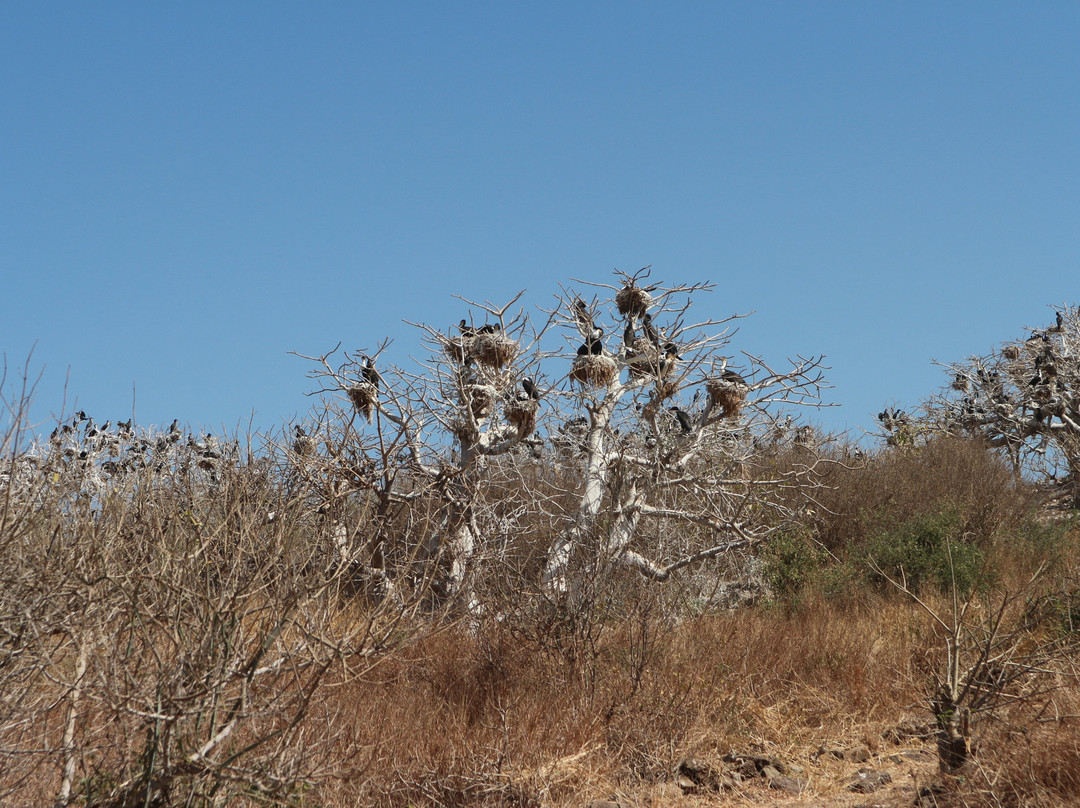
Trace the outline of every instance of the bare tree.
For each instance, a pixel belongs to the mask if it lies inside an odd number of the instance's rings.
[[[557,596],[571,594],[585,582],[592,586],[618,568],[631,569],[654,581],[665,581],[677,570],[734,550],[751,548],[798,517],[800,498],[813,487],[813,471],[819,459],[808,449],[793,463],[779,464],[761,452],[780,426],[777,404],[817,405],[823,381],[820,359],[797,357],[786,372],[775,371],[761,358],[744,352],[738,372],[724,353],[734,333],[728,325],[737,318],[690,320],[694,300],[713,289],[712,284],[678,285],[650,284],[648,267],[634,275],[618,273],[619,284],[582,284],[599,292],[590,302],[572,293],[561,294],[552,318],[570,334],[568,385],[562,402],[585,413],[566,422],[576,429],[576,462],[580,469],[576,509],[562,518],[566,525],[548,551],[543,573],[544,589]]]
[[[536,329],[525,312],[516,308],[521,292],[503,306],[466,301],[476,319],[464,318],[447,333],[426,324],[416,324],[429,355],[412,370],[389,364],[377,369],[373,357],[346,353],[344,364],[334,369],[327,356],[314,358],[318,364],[311,374],[322,385],[315,393],[337,392],[353,406],[337,410],[350,425],[367,435],[374,433],[376,451],[360,451],[377,481],[373,486],[386,502],[438,500],[440,512],[420,544],[425,557],[434,565],[431,590],[445,602],[453,602],[470,612],[479,606],[469,587],[470,569],[483,538],[478,522],[477,506],[489,459],[507,454],[524,445],[539,445],[533,437],[542,397],[541,385],[533,379],[543,355],[538,348],[543,329]],[[356,453],[356,433],[346,433],[333,454]],[[391,492],[392,481],[408,479],[408,491]]]
[[[1018,471],[1022,469],[1050,480],[1066,479],[1073,487],[1080,478],[1080,309],[1066,306],[1054,307],[1055,323],[1047,328],[1031,329],[1028,338],[1008,342],[985,355],[946,366],[951,377],[949,388],[927,401],[927,419],[934,428],[956,434],[978,435],[1006,453]]]
[[[422,548],[436,593],[472,614],[483,606],[473,586],[474,573],[523,541],[511,536],[510,524],[546,525],[547,544],[528,547],[537,565],[524,564],[546,592],[562,598],[585,582],[598,587],[617,569],[631,569],[654,581],[667,580],[675,571],[734,550],[748,550],[793,521],[807,501],[818,461],[806,426],[780,459],[783,405],[818,405],[823,381],[821,359],[797,357],[786,371],[775,370],[760,357],[743,353],[737,370],[725,354],[736,318],[691,320],[692,302],[712,289],[712,284],[668,285],[650,282],[648,268],[633,275],[618,272],[616,284],[583,284],[593,294],[588,300],[564,290],[538,327],[518,305],[520,294],[504,306],[465,300],[472,314],[447,331],[416,323],[429,355],[409,368],[383,362],[374,378],[375,359],[348,353],[337,367],[328,356],[312,357],[319,394],[336,393],[336,419],[355,429],[324,459],[332,470],[347,446],[362,446],[382,496],[388,496],[389,479],[398,479],[397,502],[438,503],[438,514],[410,539]],[[540,346],[543,337],[559,332],[566,338],[557,350]],[[558,381],[545,385],[544,373]]]
[[[316,705],[328,680],[342,685],[372,666],[386,649],[406,635],[400,627],[424,593],[374,604],[345,598],[347,567],[336,563],[323,540],[311,480],[269,454],[242,453],[237,443],[183,433],[175,422],[166,432],[137,429],[131,422],[98,424],[84,412],[62,420],[46,443],[27,440],[25,391],[9,408],[14,426],[2,437],[4,474],[0,484],[0,801],[24,804],[78,804],[108,806],[229,803],[242,795],[267,804],[296,804],[307,789],[324,778],[347,776],[359,763],[334,756],[335,738],[320,727]]]

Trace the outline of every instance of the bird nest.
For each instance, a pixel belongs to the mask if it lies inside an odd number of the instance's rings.
[[[953,378],[951,384],[951,388],[956,391],[965,392],[969,391],[969,381],[967,377],[960,373],[957,373]]]
[[[616,377],[618,373],[618,367],[614,359],[606,355],[584,355],[576,357],[570,373],[571,380],[579,382],[584,386],[600,387],[609,385]]]
[[[493,411],[497,392],[493,386],[480,384],[471,384],[463,386],[461,398],[461,403],[470,409],[473,419],[479,420],[490,417]]]
[[[448,423],[449,430],[460,440],[464,443],[475,441],[478,437],[478,432],[476,428],[475,423],[466,418],[455,418]]]
[[[377,390],[374,385],[365,381],[350,386],[347,390],[347,394],[355,410],[369,420],[370,420],[377,398]]]
[[[721,408],[723,417],[730,419],[737,419],[745,403],[748,390],[747,385],[723,379],[707,379],[706,384],[706,391],[711,400]]]
[[[1002,354],[1008,359],[1014,361],[1020,358],[1020,347],[1014,344],[1006,345],[1002,350]]]
[[[538,403],[535,399],[528,398],[523,400],[512,400],[507,403],[505,409],[505,415],[507,422],[514,426],[518,433],[519,437],[525,437],[535,429]]]
[[[638,337],[633,346],[633,351],[627,359],[627,365],[633,375],[640,376],[651,374],[656,375],[660,369],[662,361],[659,349],[647,339]]]
[[[654,395],[659,400],[663,400],[673,396],[679,391],[679,385],[677,381],[667,380],[658,380],[655,387]]]
[[[511,362],[517,354],[518,348],[517,342],[501,333],[480,334],[470,339],[468,356],[473,358],[481,364],[494,369],[501,369]]]
[[[444,347],[444,351],[453,361],[464,364],[473,357],[473,344],[476,338],[472,336],[461,336],[448,339]]]
[[[615,296],[615,302],[621,315],[626,316],[641,316],[646,313],[653,300],[649,292],[639,287],[633,286],[628,286],[621,289]]]

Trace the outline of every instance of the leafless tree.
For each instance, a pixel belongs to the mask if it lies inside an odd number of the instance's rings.
[[[823,381],[821,359],[797,357],[786,372],[776,371],[761,358],[744,352],[735,370],[724,353],[734,334],[729,324],[737,318],[691,320],[692,304],[714,288],[712,284],[672,285],[650,282],[648,268],[633,275],[618,273],[618,284],[584,284],[598,294],[588,301],[573,293],[560,294],[552,319],[570,335],[568,386],[562,398],[564,408],[584,413],[576,419],[576,463],[580,471],[574,512],[559,516],[564,526],[548,551],[542,579],[545,590],[561,598],[624,567],[655,581],[666,581],[675,571],[734,550],[751,548],[799,516],[801,492],[810,492],[818,459],[809,444],[786,456],[795,462],[780,463],[762,449],[773,445],[783,422],[777,409],[784,404],[817,405]]]
[[[340,406],[336,413],[351,426],[337,442],[330,468],[335,469],[342,453],[358,453],[355,446],[366,443],[375,449],[359,451],[375,480],[373,487],[385,503],[439,501],[439,512],[420,545],[425,558],[435,566],[431,590],[445,602],[452,601],[469,612],[479,607],[468,584],[470,569],[483,538],[478,522],[477,501],[490,459],[509,454],[520,447],[539,444],[533,436],[541,403],[539,382],[532,380],[543,357],[538,344],[544,328],[536,329],[527,314],[517,306],[521,292],[503,306],[465,301],[475,319],[465,318],[447,332],[425,324],[414,324],[429,354],[411,369],[388,363],[375,370],[374,358],[346,353],[344,364],[333,368],[329,356],[309,357],[318,363],[311,374],[321,385],[316,393],[336,392],[340,401],[348,400],[351,406]],[[407,481],[406,490],[391,491],[395,481]]]
[[[242,795],[263,804],[294,804],[319,780],[357,772],[364,762],[340,756],[315,707],[328,681],[341,685],[364,671],[405,634],[400,628],[424,593],[372,603],[347,597],[348,571],[326,546],[307,480],[290,478],[289,463],[202,436],[183,436],[176,423],[166,432],[140,430],[130,423],[97,425],[86,413],[63,419],[47,442],[34,443],[26,428],[26,390],[6,404],[14,424],[2,437],[0,492],[0,803],[126,806],[229,803]]]
[[[1007,454],[1018,471],[1022,469],[1047,479],[1064,480],[1074,486],[1080,478],[1080,309],[1064,306],[1054,307],[1055,323],[1045,328],[1031,329],[1028,338],[1007,342],[985,355],[946,366],[951,377],[949,387],[926,403],[927,418],[933,428],[959,434],[978,435]]]
[[[501,306],[465,300],[471,314],[448,331],[416,323],[428,354],[410,367],[379,363],[377,384],[369,377],[375,362],[361,354],[349,354],[336,366],[332,355],[311,358],[319,394],[336,393],[336,419],[353,430],[325,459],[332,468],[348,445],[378,447],[364,452],[385,497],[392,478],[400,481],[396,501],[439,502],[439,513],[413,541],[422,547],[438,593],[471,614],[483,610],[470,576],[522,538],[512,539],[510,524],[552,525],[549,543],[527,548],[538,563],[533,570],[542,590],[561,599],[581,586],[599,586],[617,569],[631,569],[657,582],[692,564],[738,549],[748,550],[794,520],[808,500],[818,459],[809,427],[785,432],[784,405],[818,405],[823,381],[821,359],[797,357],[786,371],[775,370],[759,357],[743,352],[737,370],[723,352],[731,340],[735,318],[691,320],[692,303],[713,289],[711,284],[671,285],[650,282],[648,268],[633,275],[618,273],[616,284],[580,284],[592,293],[588,299],[564,290],[537,322],[517,306],[521,295]],[[565,343],[554,349],[540,342],[559,332]]]

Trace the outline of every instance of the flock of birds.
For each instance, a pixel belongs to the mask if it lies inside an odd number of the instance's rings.
[[[98,496],[122,484],[136,474],[157,477],[188,473],[199,468],[211,483],[217,483],[222,466],[238,462],[240,454],[238,441],[224,441],[209,433],[201,436],[183,432],[175,419],[165,432],[135,428],[133,419],[98,422],[84,411],[80,410],[57,426],[46,440],[34,444],[18,456],[0,472],[0,490],[11,488],[25,495],[43,496],[47,487],[40,484],[46,480],[65,485],[71,484],[71,490],[81,496]]]

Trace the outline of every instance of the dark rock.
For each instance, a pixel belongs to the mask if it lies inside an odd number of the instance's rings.
[[[905,720],[893,727],[886,730],[882,733],[883,739],[897,745],[911,739],[925,740],[935,735],[935,729],[930,723],[911,720]]]
[[[853,762],[864,762],[870,759],[870,752],[867,746],[860,744],[845,750],[844,759]]]
[[[722,758],[722,761],[734,767],[732,770],[744,778],[751,778],[759,776],[763,776],[763,772],[766,767],[771,767],[781,774],[785,773],[785,766],[779,758],[767,756],[730,752]]]
[[[897,764],[908,762],[928,762],[934,760],[934,755],[924,750],[906,750],[888,756],[888,761]]]
[[[708,762],[700,759],[688,757],[683,759],[679,764],[675,773],[675,782],[687,793],[700,793],[708,791],[717,791],[730,785],[730,780]]]
[[[818,758],[822,757],[831,758],[853,762],[864,762],[868,760],[870,756],[869,748],[864,745],[860,744],[848,748],[844,748],[837,746],[820,746],[816,755]]]
[[[769,779],[768,784],[770,788],[782,791],[789,794],[796,795],[801,794],[807,786],[807,780],[803,778],[784,776],[777,776]]]
[[[871,793],[892,782],[892,777],[888,772],[869,769],[862,769],[852,778],[847,787],[849,791],[864,793]]]

